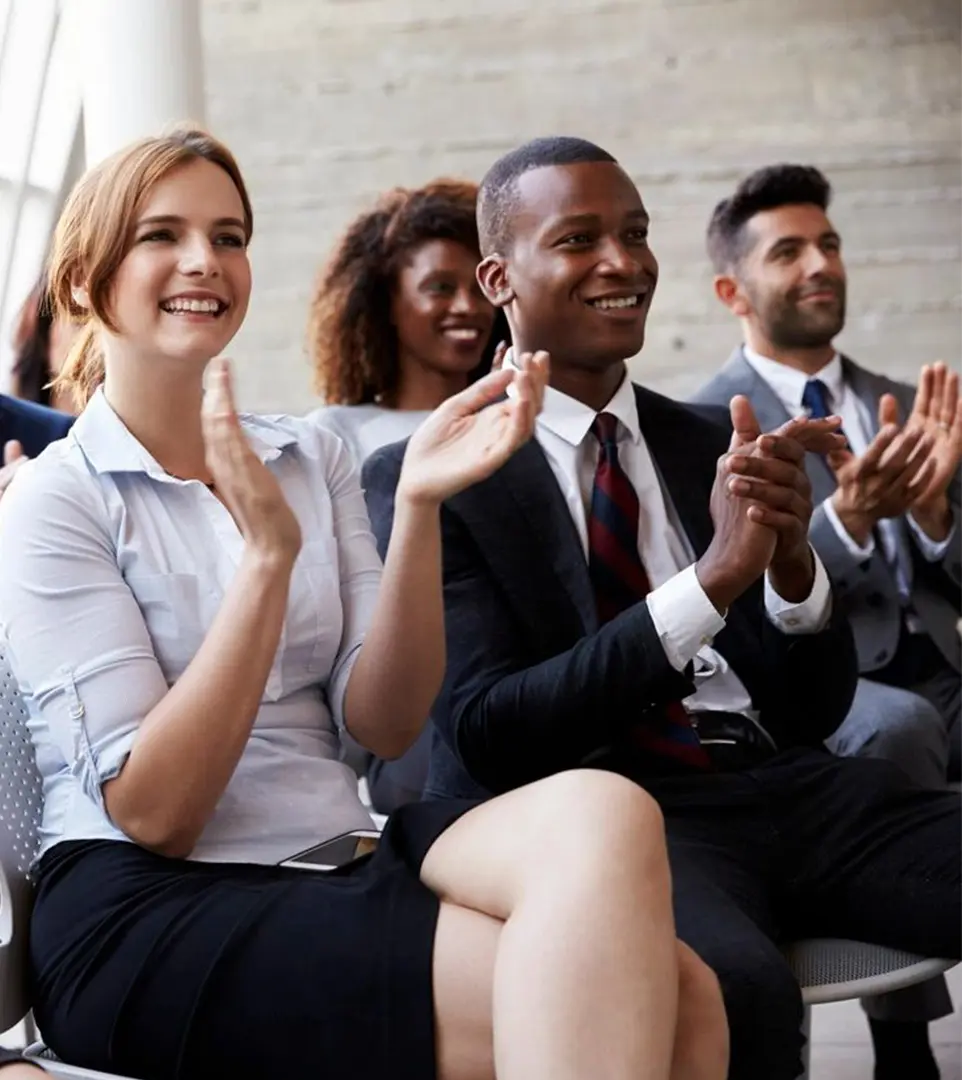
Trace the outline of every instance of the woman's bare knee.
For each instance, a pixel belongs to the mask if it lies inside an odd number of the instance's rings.
[[[542,879],[546,869],[565,866],[585,868],[617,858],[622,867],[636,867],[639,874],[667,873],[663,818],[656,801],[633,781],[605,771],[585,769],[561,773],[495,798],[470,811],[441,835],[424,858],[420,876],[439,896],[505,920],[516,904],[527,880]]]
[[[635,782],[620,775],[603,770],[580,769],[563,772],[530,786],[538,789],[544,811],[553,823],[562,820],[573,826],[585,825],[591,828],[599,819],[619,830],[655,832],[662,836],[664,832],[664,823],[660,808],[652,796]]]
[[[494,1080],[492,1007],[495,960],[502,923],[481,913],[442,902],[436,931],[433,960],[433,982],[438,1080]]]

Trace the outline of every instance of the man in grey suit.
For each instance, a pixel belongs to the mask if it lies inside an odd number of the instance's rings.
[[[818,169],[795,165],[775,165],[754,172],[715,208],[708,229],[708,251],[714,265],[716,295],[740,321],[745,339],[716,376],[695,395],[694,401],[727,405],[736,394],[749,397],[763,431],[772,429],[795,414],[840,415],[850,448],[828,459],[808,454],[807,471],[816,505],[809,536],[833,579],[854,631],[862,677],[850,715],[828,745],[838,753],[885,757],[898,762],[923,785],[936,786],[960,775],[960,644],[958,632],[962,575],[959,529],[962,419],[958,376],[940,364],[923,368],[918,390],[863,369],[836,351],[833,342],[844,326],[846,283],[840,240],[827,215],[832,189]],[[925,1038],[925,1022],[945,1013],[949,1001],[943,988],[927,984],[914,994],[892,995],[870,1010],[878,1064],[895,1052],[916,1076],[933,1076]],[[901,1058],[913,1041],[918,1054]]]

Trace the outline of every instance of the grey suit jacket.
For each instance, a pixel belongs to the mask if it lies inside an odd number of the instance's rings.
[[[901,623],[901,605],[895,578],[878,545],[869,559],[860,562],[839,539],[823,507],[836,488],[835,477],[823,457],[809,453],[806,465],[816,507],[811,523],[810,538],[835,583],[839,602],[843,605],[854,631],[861,672],[877,670],[890,661],[897,647]],[[911,530],[903,518],[898,523],[906,548],[912,555],[911,605],[928,633],[954,669],[960,670],[960,644],[957,626],[962,606],[962,561],[958,533],[940,563],[930,563],[921,555]],[[737,393],[750,398],[763,431],[772,429],[790,419],[785,407],[767,382],[751,367],[739,346],[716,376],[694,395],[693,402],[727,405]],[[867,371],[843,356],[842,360],[846,379],[867,408],[875,431],[879,399],[885,393],[895,394],[903,418],[910,412],[916,392],[913,387]],[[948,492],[956,522],[960,523],[960,476],[956,475]]]

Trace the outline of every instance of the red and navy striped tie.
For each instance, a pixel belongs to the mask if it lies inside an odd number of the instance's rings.
[[[588,522],[589,572],[594,589],[600,622],[605,623],[645,597],[652,589],[638,550],[639,500],[630,480],[619,463],[617,443],[618,419],[612,414],[603,412],[597,415],[591,429],[600,446]],[[642,750],[697,769],[709,769],[711,764],[681,701],[666,703],[663,717],[648,716],[631,731],[632,742]]]

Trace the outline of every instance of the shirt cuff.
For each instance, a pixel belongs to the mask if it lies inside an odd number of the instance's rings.
[[[678,671],[682,671],[702,647],[711,643],[714,636],[724,628],[725,621],[710,600],[699,581],[693,564],[648,594],[646,601],[654,626],[670,664]]]
[[[850,535],[838,516],[831,499],[827,498],[822,504],[825,514],[842,544],[851,555],[860,561],[866,561],[871,557],[875,549],[874,537],[871,531],[864,547],[858,544]]]
[[[814,549],[810,549],[814,562],[814,580],[809,596],[800,603],[791,603],[782,598],[772,586],[767,571],[764,583],[764,600],[766,613],[770,621],[782,632],[788,634],[798,634],[817,633],[824,629],[830,619],[832,594],[828,576],[823,564]]]
[[[956,532],[956,523],[954,518],[947,537],[942,541],[937,542],[928,537],[915,520],[910,512],[907,516],[908,525],[914,536],[921,553],[926,561],[933,563],[941,561],[947,552]]]

